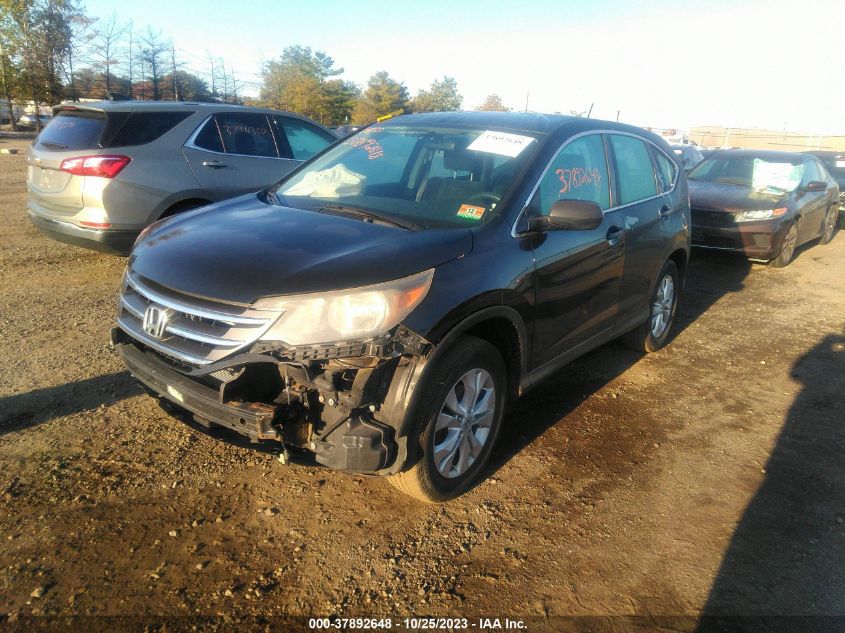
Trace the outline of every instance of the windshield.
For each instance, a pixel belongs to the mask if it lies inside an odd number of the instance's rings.
[[[370,127],[338,144],[273,190],[279,203],[288,206],[331,212],[364,212],[371,219],[398,220],[401,225],[424,227],[454,227],[478,225],[496,214],[501,200],[538,144],[536,137],[488,130],[423,126],[391,125]]]
[[[771,190],[783,192],[791,192],[797,188],[803,176],[804,166],[800,159],[763,159],[747,155],[739,156],[728,156],[721,154],[705,159],[687,175],[689,179],[702,181],[746,186],[756,190]]]

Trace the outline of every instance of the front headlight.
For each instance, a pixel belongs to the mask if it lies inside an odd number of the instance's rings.
[[[255,309],[283,312],[279,318],[260,339],[266,341],[280,341],[292,346],[336,343],[354,340],[364,340],[381,336],[400,323],[425,297],[433,280],[434,268],[423,272],[397,280],[371,286],[345,290],[265,298],[253,304]]]
[[[735,220],[738,222],[764,220],[782,216],[787,212],[787,207],[780,207],[782,208],[755,210],[747,210],[739,212],[735,215]]]

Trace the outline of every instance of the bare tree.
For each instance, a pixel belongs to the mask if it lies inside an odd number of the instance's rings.
[[[160,31],[155,31],[148,26],[145,33],[141,36],[141,60],[146,66],[146,78],[150,82],[152,90],[152,99],[157,100],[161,98],[160,89],[161,81],[163,77],[166,63],[166,55],[171,47],[170,43],[163,40]]]
[[[104,76],[104,87],[107,95],[111,93],[112,87],[113,67],[119,65],[119,55],[121,51],[123,40],[129,25],[120,24],[115,13],[112,13],[111,17],[96,30],[93,40],[93,57],[96,66],[100,69]]]

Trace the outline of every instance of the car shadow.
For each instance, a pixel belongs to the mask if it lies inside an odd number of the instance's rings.
[[[802,386],[790,409],[765,468],[765,478],[738,523],[712,586],[698,626],[699,633],[715,631],[845,631],[845,454],[845,337],[844,333],[829,335],[795,362],[790,373]]]
[[[618,377],[640,360],[644,355],[629,349],[617,342],[611,342],[574,361],[511,404],[500,436],[493,451],[488,469],[488,476],[492,475],[527,446],[568,415],[590,396]],[[728,294],[741,291],[753,265],[745,258],[728,253],[694,250],[687,271],[685,287],[679,303],[672,335],[673,340],[721,298]]]
[[[98,376],[91,378],[8,396],[0,397],[0,436],[31,427],[56,418],[98,408],[102,405],[107,406],[124,399],[141,393],[141,389],[127,371]]]

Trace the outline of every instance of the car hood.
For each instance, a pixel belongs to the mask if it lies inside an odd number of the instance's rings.
[[[436,229],[416,231],[311,211],[268,204],[251,194],[184,214],[153,225],[134,248],[127,265],[132,272],[168,288],[198,297],[247,304],[268,296],[324,291],[363,286],[405,277],[462,256],[472,249],[472,232],[468,229]]]
[[[776,194],[754,190],[748,186],[720,183],[714,183],[689,179],[690,208],[732,212],[744,210],[770,209],[784,202],[789,194]]]

